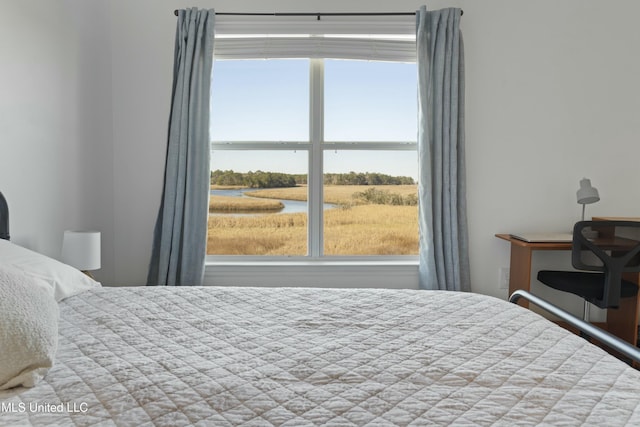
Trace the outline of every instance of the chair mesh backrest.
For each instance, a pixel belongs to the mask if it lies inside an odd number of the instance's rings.
[[[602,303],[603,306],[617,306],[620,296],[620,290],[623,273],[628,272],[640,272],[640,222],[628,221],[582,221],[575,224],[573,234],[572,264],[576,269],[583,270],[605,272],[605,286]]]

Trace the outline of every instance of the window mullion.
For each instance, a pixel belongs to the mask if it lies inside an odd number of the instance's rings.
[[[322,146],[324,131],[324,61],[320,59],[311,59],[310,64],[310,132],[311,148],[309,152],[308,204],[308,250],[311,258],[323,257],[323,153]]]

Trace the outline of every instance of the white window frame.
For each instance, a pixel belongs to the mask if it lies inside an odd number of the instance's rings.
[[[384,60],[398,62],[415,62],[415,19],[404,18],[393,22],[377,20],[366,23],[343,20],[327,22],[327,19],[304,22],[269,22],[234,20],[235,24],[221,25],[217,23],[214,60],[223,59],[269,59],[310,58],[310,142],[297,141],[285,142],[263,141],[211,142],[211,150],[267,150],[308,151],[308,208],[307,255],[297,256],[233,255],[206,255],[206,265],[214,267],[224,276],[248,272],[247,267],[252,266],[264,269],[267,265],[273,269],[276,278],[282,277],[279,268],[293,265],[324,269],[331,268],[348,277],[350,272],[355,277],[365,272],[359,268],[392,268],[394,277],[406,276],[417,282],[418,255],[324,255],[323,244],[324,213],[323,208],[323,166],[324,152],[328,150],[405,150],[417,152],[417,142],[324,141],[324,58]],[[313,46],[322,46],[319,52],[303,54],[305,43],[309,50]],[[378,36],[352,37],[355,28],[357,34],[383,34]],[[274,28],[288,37],[272,37]],[[319,39],[324,40],[324,36],[330,37],[331,43],[318,44]],[[251,34],[239,36],[238,29]],[[210,280],[221,283],[218,275]],[[365,51],[364,55],[353,55],[358,51]],[[410,266],[410,271],[402,270],[402,266]],[[224,266],[231,267],[225,271],[219,269]],[[344,36],[331,37],[340,34]]]

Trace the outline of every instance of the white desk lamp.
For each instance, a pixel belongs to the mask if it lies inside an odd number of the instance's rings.
[[[101,269],[101,234],[97,231],[72,231],[66,230],[64,234],[61,257],[63,262],[74,267],[92,277],[89,271],[94,270]]]
[[[584,178],[580,182],[580,188],[577,192],[577,202],[582,205],[582,222],[585,218],[585,205],[594,203],[600,200],[599,194],[597,189],[591,186],[590,179]]]

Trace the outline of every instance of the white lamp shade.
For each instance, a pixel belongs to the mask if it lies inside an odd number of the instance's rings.
[[[577,192],[577,202],[580,204],[589,204],[597,202],[600,200],[599,194],[597,189],[591,186],[590,180],[584,177],[580,182],[580,188]]]
[[[101,234],[97,231],[65,231],[63,241],[61,258],[63,262],[76,268],[82,271],[96,270],[101,268]]]

